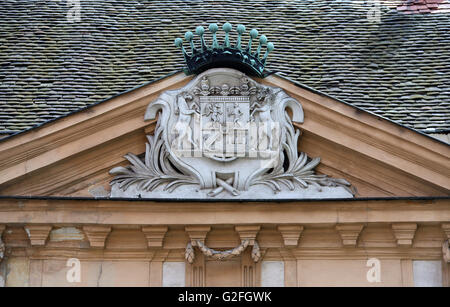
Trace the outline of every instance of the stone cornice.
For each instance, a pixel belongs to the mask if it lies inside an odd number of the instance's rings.
[[[260,202],[239,203],[221,202],[210,203],[194,202],[166,202],[111,200],[92,199],[88,200],[26,199],[0,199],[0,224],[46,224],[77,225],[81,224],[114,225],[149,225],[150,220],[153,226],[176,225],[194,225],[203,226],[223,224],[231,224],[236,226],[254,224],[258,225],[267,224],[285,225],[300,224],[332,224],[365,223],[408,223],[435,222],[447,223],[450,219],[450,199],[420,200],[377,200],[357,201],[352,200],[324,201]]]
[[[99,145],[97,136],[104,142],[138,129],[146,127],[151,122],[145,122],[143,117],[148,102],[157,97],[161,90],[186,83],[190,78],[181,73],[148,85],[135,90],[113,98],[100,104],[44,126],[24,133],[0,143],[0,184],[19,177],[42,167],[48,166],[70,156]]]
[[[275,76],[271,76],[261,81],[262,83],[283,88],[289,95],[300,100],[307,116],[304,123],[296,125],[304,131],[313,133],[340,145],[363,154],[397,169],[407,172],[421,179],[450,190],[449,172],[450,146],[437,142],[430,138],[364,111],[356,111],[354,107],[335,100],[329,97],[323,96],[298,86],[287,80]]]

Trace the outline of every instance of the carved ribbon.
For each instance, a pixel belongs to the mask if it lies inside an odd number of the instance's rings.
[[[241,254],[246,248],[250,242],[249,240],[242,240],[240,245],[232,249],[224,251],[217,251],[208,247],[199,240],[196,240],[195,242],[204,255],[208,257],[211,257],[217,260],[225,260]],[[192,264],[195,258],[195,253],[191,243],[189,242],[187,245],[185,253],[185,258],[188,262]],[[252,250],[251,256],[254,262],[258,262],[261,256],[261,255],[258,243],[255,240]]]

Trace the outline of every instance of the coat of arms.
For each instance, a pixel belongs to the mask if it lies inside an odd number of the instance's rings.
[[[303,111],[299,102],[289,96],[282,90],[257,83],[237,70],[220,68],[204,72],[183,88],[166,92],[148,106],[145,119],[153,119],[158,117],[157,127],[153,136],[149,137],[144,161],[132,154],[125,156],[132,164],[128,168],[118,167],[110,171],[116,176],[112,182],[113,188],[112,196],[174,198],[172,197],[195,198],[216,197],[235,198],[267,198],[277,193],[277,198],[332,197],[353,197],[347,181],[340,179],[335,179],[322,175],[315,174],[314,168],[320,162],[319,158],[311,159],[296,149],[300,132],[294,129],[292,121],[303,122]],[[287,108],[291,110],[292,118],[288,115]]]

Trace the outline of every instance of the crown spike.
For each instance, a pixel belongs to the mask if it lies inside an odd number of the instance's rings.
[[[241,24],[237,26],[238,37],[237,40],[236,48],[240,50],[242,50],[241,45],[241,39],[242,35],[245,31],[245,26]]]
[[[205,31],[204,27],[200,26],[199,25],[196,29],[196,34],[200,36],[201,42],[201,52],[202,52],[207,49],[204,39],[204,37],[203,36]]]
[[[190,44],[192,54],[194,54],[196,50],[194,46],[193,40],[193,36],[194,36],[192,32],[190,31],[189,31],[185,33],[185,40],[189,42]]]
[[[262,61],[264,64],[268,56],[268,54],[274,50],[274,44],[270,42],[267,44],[267,48],[264,56]]]
[[[259,41],[259,43],[256,54],[256,57],[259,58],[262,46],[267,44],[267,37],[265,35],[261,35]]]
[[[183,40],[180,38],[176,38],[175,41],[175,46],[181,49],[184,57],[186,61],[189,58],[185,49],[183,45]]]
[[[265,69],[265,63],[269,53],[274,49],[273,43],[269,43],[267,37],[259,34],[257,29],[252,29],[249,33],[249,37],[248,45],[243,43],[243,35],[247,28],[241,24],[236,26],[237,38],[236,45],[230,42],[233,27],[230,22],[225,22],[221,27],[224,32],[224,42],[219,44],[218,35],[217,33],[219,29],[218,25],[214,23],[209,24],[208,28],[212,35],[212,43],[209,47],[206,43],[204,36],[206,27],[199,26],[195,28],[195,32],[188,31],[184,34],[184,38],[179,38],[175,39],[175,46],[181,49],[187,65],[184,71],[187,74],[197,74],[207,69],[218,67],[228,67],[237,69],[246,74],[263,78],[267,76]],[[201,44],[194,42],[194,33],[200,37]],[[189,42],[192,53],[188,53],[185,48]],[[264,47],[266,49],[263,56]],[[257,41],[260,43],[256,46]],[[254,50],[252,53],[252,46]]]
[[[253,39],[257,38],[258,34],[258,31],[256,29],[252,29],[250,32],[250,38],[248,43],[247,50],[250,54],[251,53],[251,49],[252,41]]]
[[[230,23],[226,22],[223,26],[223,29],[225,33],[225,36],[224,47],[230,47],[229,34],[229,33],[232,29],[232,25]]]
[[[219,45],[217,39],[216,32],[218,31],[218,27],[217,24],[213,23],[209,25],[209,29],[211,33],[212,31],[213,36],[213,40],[212,47],[214,49],[218,49],[219,47]]]

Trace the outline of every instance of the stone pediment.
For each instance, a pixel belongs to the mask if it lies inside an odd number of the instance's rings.
[[[280,88],[263,85],[252,80],[243,73],[232,69],[219,68],[209,70],[201,74],[182,88],[165,92],[148,106],[145,116],[146,120],[158,119],[153,135],[147,135],[146,151],[143,160],[133,154],[129,154],[125,157],[131,164],[127,167],[116,167],[109,172],[116,176],[112,181],[112,197],[177,198],[241,198],[248,199],[293,198],[326,198],[353,197],[350,186],[346,180],[316,174],[314,169],[320,162],[320,157],[310,158],[304,153],[298,151],[299,129],[293,126],[293,122],[302,123],[304,116],[300,102],[291,97]],[[289,117],[288,108],[293,118]]]
[[[263,79],[249,78],[245,87],[241,75],[234,76],[209,77],[209,89],[202,94],[202,77],[192,77],[179,73],[122,94],[84,110],[7,139],[0,141],[0,195],[109,197],[112,190],[112,196],[155,197],[186,198],[190,197],[211,199],[276,198],[289,198],[298,199],[330,195],[351,197],[343,178],[356,192],[355,197],[438,196],[450,195],[449,167],[450,147],[435,140],[275,75]],[[286,142],[293,142],[281,148],[293,157],[278,156],[284,163],[275,163],[278,169],[267,169],[246,182],[250,175],[237,178],[229,175],[244,168],[234,165],[244,160],[247,171],[253,162],[265,162],[249,156],[252,148],[239,151],[241,134],[245,135],[245,144],[251,144],[245,125],[261,121],[263,92],[258,95],[258,88],[269,90],[275,99],[270,99],[271,119],[279,121],[286,134],[274,129],[272,135],[273,148]],[[164,191],[169,182],[159,185],[152,191],[139,192],[135,189],[140,183],[131,184],[127,192],[122,189],[111,187],[110,182],[114,180],[118,186],[118,173],[110,175],[109,171],[118,167],[129,169],[130,161],[125,158],[137,156],[136,163],[146,164],[146,152],[153,150],[149,145],[158,140],[173,152],[164,161],[192,185],[180,185],[171,193]],[[222,154],[219,140],[210,137],[218,134],[212,123],[204,141],[212,151],[197,150],[185,137],[180,139],[175,124],[180,115],[181,88],[192,94],[192,99],[184,97],[189,108],[193,141],[198,142],[195,120],[205,118],[209,123],[222,109],[209,109],[208,105],[227,105],[225,124],[217,118],[222,130],[226,130],[228,121],[233,131],[233,150]],[[302,157],[300,169],[308,168],[309,180],[298,181],[288,172],[289,163]],[[224,169],[215,169],[215,178],[201,172],[195,172],[197,162],[213,166],[224,165]],[[164,108],[173,107],[167,123],[173,130],[161,129]],[[274,109],[284,99],[289,102],[287,109],[289,116],[283,122],[283,111]],[[222,189],[231,187],[239,192],[238,197]],[[250,182],[255,179],[266,182],[258,187]],[[215,196],[207,196],[217,188],[223,191]],[[280,181],[269,177],[289,174]],[[193,156],[183,156],[186,145]],[[181,151],[177,149],[177,139],[183,141]],[[261,139],[268,147],[269,141],[267,136]],[[262,106],[255,113],[255,102]],[[158,159],[157,167],[162,167]]]

